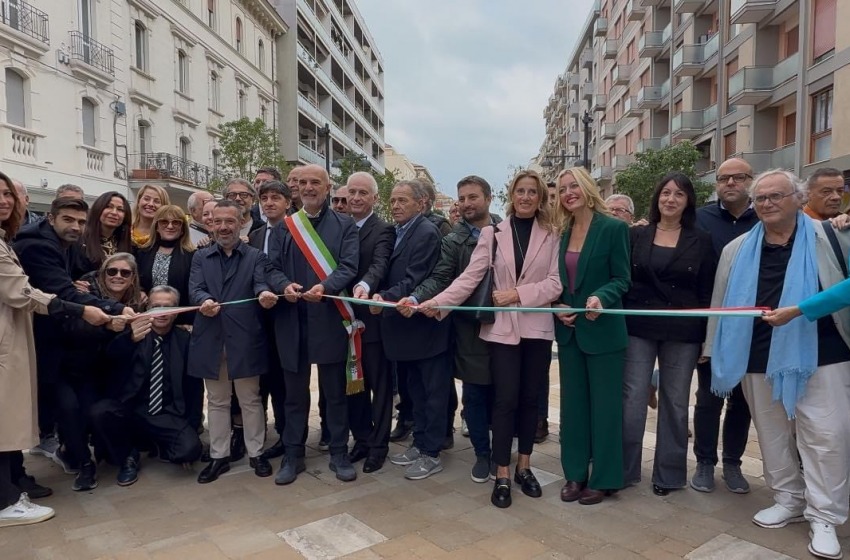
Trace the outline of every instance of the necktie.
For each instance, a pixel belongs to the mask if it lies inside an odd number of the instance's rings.
[[[149,408],[149,414],[154,415],[158,414],[162,410],[163,392],[163,385],[164,367],[162,351],[162,337],[156,336],[154,339],[154,347],[152,364],[151,369]]]

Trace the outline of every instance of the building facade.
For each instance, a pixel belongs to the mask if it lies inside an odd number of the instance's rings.
[[[782,0],[601,0],[595,4],[562,80],[568,82],[563,104],[568,108],[563,134],[557,135],[556,100],[546,107],[547,135],[540,153],[550,153],[581,131],[581,123],[573,123],[572,103],[577,102],[578,114],[587,111],[595,116],[591,134],[592,174],[607,191],[611,189],[617,173],[630,163],[635,152],[690,139],[702,153],[697,170],[710,182],[718,163],[732,156],[744,157],[758,171],[774,168],[787,168],[804,177],[819,167],[837,167],[850,177],[850,130],[841,124],[850,122],[850,77],[850,39],[837,32],[839,23],[850,17],[850,0],[814,0],[810,2]],[[581,87],[590,71],[593,94]]]
[[[218,176],[218,124],[243,117],[265,119],[270,127],[276,127],[275,48],[276,38],[287,31],[287,25],[266,0],[76,0],[61,3],[44,0],[33,0],[33,5],[21,1],[3,2],[0,20],[0,53],[3,105],[0,109],[0,155],[4,171],[26,184],[35,207],[44,208],[59,185],[71,182],[83,187],[89,200],[111,189],[131,197],[142,184],[153,183],[165,186],[174,203],[183,204],[194,190],[208,187]]]
[[[326,149],[331,163],[351,152],[364,155],[372,169],[378,172],[384,172],[384,62],[362,16],[352,0],[271,0],[284,20],[292,24],[293,30],[279,39],[277,66],[279,75],[287,77],[287,82],[281,84],[279,108],[281,150],[288,160],[326,165]]]

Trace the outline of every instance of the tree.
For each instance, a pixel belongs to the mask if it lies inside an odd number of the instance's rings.
[[[507,207],[508,201],[508,192],[514,177],[519,173],[525,170],[525,166],[509,164],[507,167],[508,171],[508,176],[506,181],[503,186],[497,188],[493,193],[493,197],[501,206],[501,210],[504,211]]]
[[[642,218],[647,216],[654,188],[657,182],[668,173],[677,171],[682,173],[691,179],[697,194],[697,206],[704,204],[713,191],[713,186],[698,179],[696,171],[696,163],[703,156],[691,142],[685,141],[659,150],[649,150],[635,154],[635,161],[616,175],[616,192],[630,196],[634,202],[635,208],[635,218]]]
[[[259,118],[252,120],[244,118],[218,125],[222,135],[219,141],[221,148],[221,166],[226,174],[252,180],[257,170],[262,167],[275,167],[279,169],[283,178],[287,175],[291,167],[280,152],[277,134],[273,129],[268,128],[264,122]]]
[[[354,152],[348,152],[344,157],[334,162],[334,168],[338,170],[331,178],[335,184],[342,185],[346,183],[351,174],[360,171],[369,172],[375,179],[378,186],[378,202],[374,210],[378,215],[387,221],[391,221],[390,207],[389,203],[392,189],[398,180],[395,172],[387,169],[382,173],[378,173],[373,170],[365,157]]]

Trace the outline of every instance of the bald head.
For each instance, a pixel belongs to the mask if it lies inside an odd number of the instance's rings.
[[[329,176],[325,169],[317,165],[312,164],[300,167],[299,180],[299,191],[304,210],[311,214],[316,214],[323,206],[327,198],[330,188],[330,181]]]
[[[717,197],[727,210],[738,216],[744,211],[749,204],[749,191],[753,177],[753,168],[746,160],[739,158],[731,158],[721,163],[716,172],[717,181],[716,186]]]

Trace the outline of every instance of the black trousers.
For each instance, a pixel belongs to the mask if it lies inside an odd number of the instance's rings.
[[[269,362],[269,369],[266,375],[260,376],[260,395],[264,410],[268,412],[269,400],[274,414],[274,427],[278,435],[282,436],[286,422],[285,417],[285,406],[286,390],[283,370],[281,367],[279,358],[274,340],[274,336],[269,336],[270,353]],[[274,333],[273,329],[266,332]]]
[[[142,410],[134,409],[114,399],[105,399],[95,403],[91,411],[91,418],[94,431],[105,447],[109,460],[112,464],[119,465],[143,442],[152,442],[156,444],[162,459],[178,464],[194,462],[200,458],[202,446],[196,430],[187,419],[164,411],[153,416]]]
[[[94,381],[81,377],[63,377],[55,383],[56,410],[60,439],[65,447],[67,459],[71,466],[77,468],[91,460],[91,452],[89,448],[89,437],[91,433],[91,428],[89,420],[91,408],[98,399],[98,390]]]
[[[403,372],[395,368],[397,392],[399,396],[399,402],[396,406],[399,421],[408,423],[413,421],[413,406],[408,387],[408,380],[407,375]],[[452,435],[454,420],[459,404],[456,388],[453,385],[447,402],[446,415],[446,436]],[[448,360],[448,376],[453,379],[452,360]]]
[[[382,343],[378,341],[364,344],[362,350],[362,361],[364,372],[366,391],[348,397],[349,422],[356,448],[366,448],[371,456],[381,459],[387,457],[392,415],[392,373],[390,364],[385,358]]]
[[[0,452],[0,509],[3,509],[17,502],[20,497],[20,490],[14,485],[12,475],[12,455],[18,452],[12,451],[7,451],[5,452]]]
[[[307,429],[311,397],[310,390],[311,364],[307,362],[306,351],[300,352],[301,356],[297,371],[284,370],[286,396],[284,405],[286,422],[283,432],[283,440],[287,455],[291,457],[303,457],[305,453],[304,435]],[[330,434],[330,443],[329,450],[331,454],[347,453],[348,449],[347,443],[349,430],[345,370],[345,361],[335,363],[318,365],[319,385],[323,388],[326,400],[326,417]]]
[[[433,357],[420,360],[395,362],[400,376],[405,375],[407,379],[414,420],[413,443],[423,454],[435,457],[439,455],[446,433],[447,409],[450,392],[455,391],[449,365],[450,353],[444,352]]]
[[[498,466],[506,466],[510,465],[511,443],[515,430],[518,437],[518,454],[528,455],[532,452],[538,414],[538,399],[540,386],[550,367],[552,342],[548,340],[521,338],[519,345],[508,345],[497,343],[489,343],[494,400],[492,413],[493,451],[493,459]]]
[[[693,450],[698,463],[716,465],[718,461],[718,441],[720,429],[720,415],[726,402],[726,412],[723,424],[723,440],[722,463],[741,466],[741,458],[745,450],[748,436],[751,418],[750,412],[740,384],[736,386],[729,397],[725,399],[711,393],[711,360],[697,364],[698,384],[694,414],[694,435]]]

